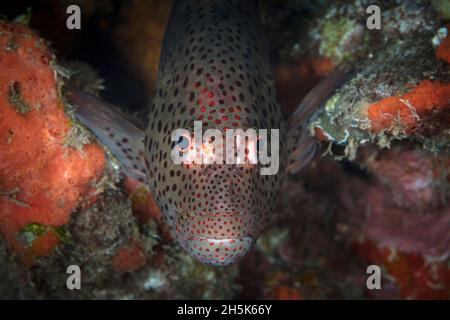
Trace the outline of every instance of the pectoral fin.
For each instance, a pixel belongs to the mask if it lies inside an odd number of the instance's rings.
[[[316,140],[310,136],[307,127],[309,117],[328,100],[335,90],[341,86],[345,81],[349,79],[349,73],[341,70],[338,70],[326,78],[317,85],[307,94],[288,121],[288,144],[290,148],[287,169],[288,173],[295,173],[299,171],[312,160],[318,148],[318,144]]]
[[[101,142],[110,149],[112,153],[121,163],[125,173],[127,175],[142,182],[146,182],[146,170],[144,156],[144,132],[129,121],[124,114],[120,112],[117,108],[91,95],[73,90],[68,93],[67,98],[69,102],[76,107],[76,116],[83,125],[90,129]]]

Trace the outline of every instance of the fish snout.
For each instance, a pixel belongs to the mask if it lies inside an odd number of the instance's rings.
[[[252,247],[256,240],[251,236],[245,236],[241,238],[222,239],[206,238],[198,238],[194,237],[185,241],[184,246],[185,250],[194,258],[205,264],[216,266],[227,266],[236,263],[241,258],[247,254],[247,253]]]

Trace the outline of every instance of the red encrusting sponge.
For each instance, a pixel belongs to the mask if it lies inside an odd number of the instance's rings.
[[[84,196],[92,190],[96,180],[102,175],[105,162],[105,156],[102,148],[96,144],[85,145],[81,150],[66,147],[64,143],[72,125],[64,110],[64,104],[58,91],[58,82],[53,62],[54,58],[45,41],[24,25],[0,21],[0,212],[0,233],[14,250],[28,257],[35,255],[49,255],[59,240],[52,231],[41,234],[30,245],[25,245],[18,235],[22,229],[33,223],[48,226],[48,230],[69,222],[71,214]]]

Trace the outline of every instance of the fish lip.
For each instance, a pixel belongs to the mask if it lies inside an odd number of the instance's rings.
[[[194,240],[188,240],[181,244],[191,257],[203,263],[214,266],[226,266],[237,263],[241,259],[254,247],[257,239],[252,236],[243,236],[238,238],[230,238],[218,239],[203,237],[189,237]]]
[[[249,234],[243,236],[235,238],[215,238],[207,237],[191,236],[185,239],[185,241],[205,241],[221,243],[232,243],[236,241],[237,240],[244,241],[242,240],[246,238],[255,241],[255,237],[253,235]]]

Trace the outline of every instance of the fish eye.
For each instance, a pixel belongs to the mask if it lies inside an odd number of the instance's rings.
[[[190,140],[187,136],[181,135],[178,140],[176,144],[180,150],[180,151],[184,152],[188,151],[190,144]]]

